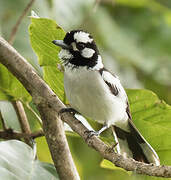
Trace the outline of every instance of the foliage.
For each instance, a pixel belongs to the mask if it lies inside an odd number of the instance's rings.
[[[55,47],[55,49],[52,43],[53,40],[58,39],[63,39],[65,34],[63,30],[52,20],[40,18],[36,18],[32,17],[31,20],[32,22],[29,28],[30,38],[32,47],[38,56],[39,62],[40,65],[43,66],[44,73],[43,73],[45,81],[46,81],[62,101],[64,98],[63,77],[63,73],[61,73],[59,67],[58,69],[57,63],[59,64],[60,63],[57,54],[58,53],[60,48],[59,47]]]
[[[0,99],[3,100],[8,100],[10,101],[19,99],[23,101],[29,101],[31,100],[31,96],[29,94],[24,88],[22,84],[7,70],[4,66],[0,64],[0,95]]]

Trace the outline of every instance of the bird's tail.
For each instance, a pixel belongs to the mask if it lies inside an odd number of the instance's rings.
[[[131,157],[136,160],[141,162],[148,163],[152,163],[156,165],[160,165],[160,161],[158,156],[157,154],[147,141],[146,141],[137,129],[133,123],[132,120],[129,120],[128,123],[129,128],[129,132],[126,131],[116,126],[112,126],[115,140],[118,144],[117,143],[116,149],[118,153],[123,155],[123,156],[128,158]]]

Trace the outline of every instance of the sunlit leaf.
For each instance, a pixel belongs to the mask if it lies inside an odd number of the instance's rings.
[[[23,86],[16,77],[15,77],[8,71],[6,67],[1,64],[0,65],[0,100],[22,100],[26,102],[27,102],[31,101],[31,97],[24,87]]]
[[[133,115],[133,120],[135,124],[142,134],[146,139],[152,146],[156,151],[159,156],[161,163],[167,165],[171,165],[171,158],[167,158],[171,156],[171,130],[170,132],[171,126],[171,106],[167,105],[165,102],[160,100],[157,96],[157,95],[150,91],[146,90],[129,90],[127,91],[131,107],[132,117]]]
[[[50,153],[47,143],[45,137],[38,137],[40,138],[36,138],[36,140],[35,140],[37,144],[37,155],[39,159],[40,160],[44,162],[46,162],[53,163]],[[46,157],[45,155],[46,153]]]
[[[31,23],[29,29],[29,33],[32,47],[37,55],[39,60],[39,64],[42,66],[49,65],[57,65],[55,64],[59,63],[59,59],[57,55],[60,49],[59,47],[55,46],[52,42],[52,41],[57,39],[60,40],[64,38],[65,32],[57,25],[55,21],[49,19],[43,18],[31,18]]]
[[[51,67],[53,66],[44,66],[44,78],[47,83],[48,83],[53,90],[63,102],[65,100],[64,93],[63,77],[63,73],[61,73],[59,69],[58,70],[57,66]]]
[[[44,74],[44,78],[45,80],[59,97],[62,100],[64,100],[64,95],[63,78],[63,74],[60,69],[59,66],[57,66],[60,62],[58,57],[58,53],[60,49],[60,48],[56,46],[51,42],[56,39],[59,40],[64,38],[65,32],[57,25],[55,21],[49,19],[41,18],[31,18],[31,23],[29,29],[29,33],[32,47],[37,55],[39,60],[39,65],[43,66]]]

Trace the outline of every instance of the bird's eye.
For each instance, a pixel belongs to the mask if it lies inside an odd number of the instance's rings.
[[[85,44],[83,43],[77,43],[77,45],[76,45],[79,50],[81,50],[85,48]]]

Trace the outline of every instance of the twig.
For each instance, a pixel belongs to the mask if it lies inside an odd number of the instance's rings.
[[[22,132],[27,134],[31,134],[31,131],[29,123],[24,109],[23,105],[21,101],[17,100],[18,101],[13,101],[12,103],[17,115],[20,125]],[[31,144],[30,139],[29,137],[24,137],[24,141],[29,145],[32,146],[32,142]]]
[[[0,111],[0,119],[2,123],[2,127],[5,131],[7,129],[4,119],[2,115],[1,110]]]
[[[2,38],[0,38],[0,62],[6,66],[20,81],[30,93],[32,95],[34,102],[37,106],[41,114],[44,125],[43,127],[46,138],[51,151],[52,156],[56,167],[61,179],[79,179],[79,177],[74,175],[72,176],[68,174],[65,167],[61,169],[57,161],[59,160],[62,167],[64,163],[67,167],[65,156],[67,151],[63,154],[64,148],[60,149],[58,141],[65,139],[67,138],[64,136],[56,136],[61,134],[55,131],[60,131],[60,125],[62,128],[62,134],[64,133],[62,122],[57,117],[57,113],[54,111],[59,111],[60,109],[65,107],[59,99],[49,87],[35,72],[31,66],[23,57]],[[147,164],[136,161],[132,159],[125,158],[121,155],[112,152],[110,147],[108,146],[98,138],[94,136],[87,141],[86,140],[88,135],[84,132],[88,130],[87,128],[70,114],[65,112],[62,117],[62,120],[70,125],[70,127],[82,137],[89,146],[93,148],[100,153],[102,157],[112,162],[117,166],[129,171],[135,171],[140,174],[143,174],[151,176],[164,177],[171,178],[171,166],[158,166],[151,164]],[[64,158],[60,161],[59,154]],[[53,156],[57,155],[59,159]],[[66,177],[63,173],[67,173]],[[70,169],[72,173],[73,175],[73,170]],[[48,118],[49,115],[52,118]]]
[[[9,128],[10,129],[6,129],[5,131],[0,130],[0,138],[5,139],[16,139],[27,138],[25,137],[30,138],[34,138],[32,139],[39,137],[44,136],[44,134],[42,130],[29,134],[25,133],[22,133],[16,132]]]
[[[23,105],[20,101],[13,101],[12,103],[16,112],[20,123],[20,127],[21,127],[23,133],[31,133],[30,127],[28,122],[27,118]],[[24,17],[27,13],[34,2],[36,0],[30,0],[30,1],[19,18],[18,19],[11,32],[8,42],[12,45],[14,41],[17,31]],[[32,144],[29,137],[25,137],[24,140],[28,145],[32,146]]]
[[[11,32],[8,42],[11,44],[13,44],[13,42],[15,38],[16,34],[20,24],[21,24],[21,22],[24,17],[27,13],[31,7],[35,0],[30,0],[30,1],[26,7],[23,11],[23,12],[19,18],[18,19]]]

